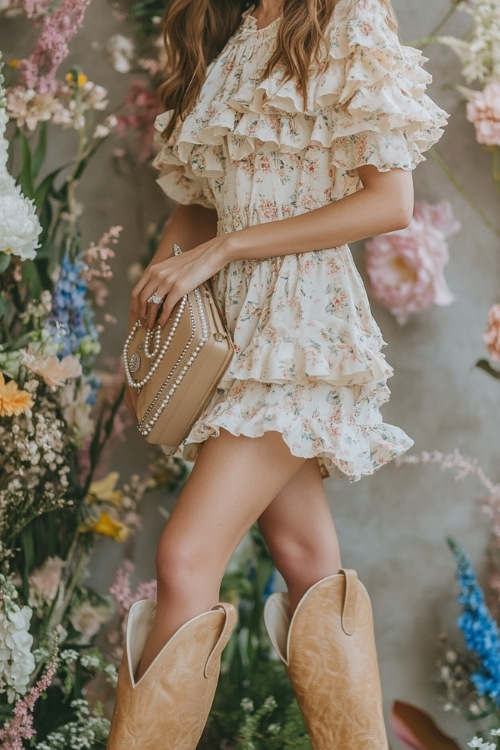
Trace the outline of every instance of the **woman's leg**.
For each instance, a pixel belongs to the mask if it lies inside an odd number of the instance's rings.
[[[388,750],[382,710],[382,701],[370,601],[354,570],[342,570],[336,535],[316,461],[306,462],[263,513],[258,521],[278,568],[287,582],[289,593],[273,593],[266,602],[265,617],[267,629],[288,674],[305,721],[313,750],[331,750],[336,747],[346,750]]]
[[[341,564],[338,541],[317,460],[309,458],[281,490],[259,518],[259,526],[277,568],[286,582],[290,599],[290,608],[292,613],[305,592],[316,582],[339,571]]]
[[[193,470],[174,508],[160,540],[156,560],[158,600],[155,622],[141,659],[136,677],[140,678],[164,645],[178,628],[195,616],[207,611],[218,600],[220,583],[231,556],[244,535],[265,509],[304,464],[305,459],[293,456],[278,432],[270,432],[259,438],[236,437],[223,430],[219,437],[209,439],[203,445]]]

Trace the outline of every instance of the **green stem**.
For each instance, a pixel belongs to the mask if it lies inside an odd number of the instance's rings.
[[[453,172],[443,159],[438,154],[435,149],[431,149],[429,153],[431,157],[442,170],[459,193],[479,216],[487,227],[498,237],[500,237],[500,228],[495,225],[465,189],[462,184],[458,181]]]
[[[459,2],[453,3],[448,10],[441,19],[432,30],[429,35],[429,38],[436,37],[448,21],[455,13],[460,5],[462,4],[463,0],[459,0]]]
[[[439,33],[441,30],[464,2],[464,0],[459,0],[453,3],[449,9],[429,33],[427,36],[412,41],[412,46],[415,46],[423,50],[428,46],[433,43],[439,42]]]
[[[492,165],[492,172],[497,192],[500,198],[500,146],[493,146]]]

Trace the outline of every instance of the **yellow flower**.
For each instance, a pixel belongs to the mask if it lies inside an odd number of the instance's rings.
[[[129,530],[124,524],[118,521],[105,512],[102,512],[97,520],[90,524],[86,525],[81,525],[79,528],[80,533],[86,533],[91,532],[110,537],[119,542],[125,541],[128,535]]]
[[[66,73],[65,79],[69,84],[73,84],[79,87],[84,86],[88,79],[86,75],[82,73],[79,73],[75,70]]]
[[[86,499],[86,503],[92,503],[98,500],[111,503],[119,508],[121,504],[123,496],[123,491],[115,489],[119,476],[119,472],[110,472],[107,476],[102,479],[92,482],[89,489]]]
[[[9,60],[8,65],[9,67],[14,68],[14,69],[18,67],[19,63],[19,59],[17,58],[13,58]]]
[[[6,385],[3,374],[0,371],[0,416],[16,416],[21,414],[32,408],[34,403],[30,394],[26,391],[19,389],[17,384],[14,380],[10,380]]]

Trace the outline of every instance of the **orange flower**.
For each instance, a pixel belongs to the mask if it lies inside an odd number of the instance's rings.
[[[27,391],[19,389],[17,384],[14,380],[10,380],[6,385],[3,374],[0,371],[0,416],[16,416],[22,414],[32,407],[34,403],[31,396]]]

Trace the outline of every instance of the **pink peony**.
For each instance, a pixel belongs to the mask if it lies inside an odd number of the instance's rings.
[[[500,304],[495,304],[490,309],[488,315],[488,330],[483,334],[483,338],[487,346],[490,359],[496,362],[500,362]]]
[[[370,283],[370,291],[375,300],[390,310],[400,324],[406,323],[410,314],[424,310],[434,304],[441,305],[450,304],[454,299],[444,277],[443,270],[449,258],[446,237],[458,231],[461,225],[453,216],[450,204],[444,201],[432,206],[424,202],[416,203],[413,217],[409,226],[405,229],[377,236],[366,243],[366,265]]]
[[[474,124],[476,131],[476,138],[479,143],[491,146],[500,146],[500,82],[489,83],[482,91],[475,93],[467,104],[466,112],[468,121]]]

